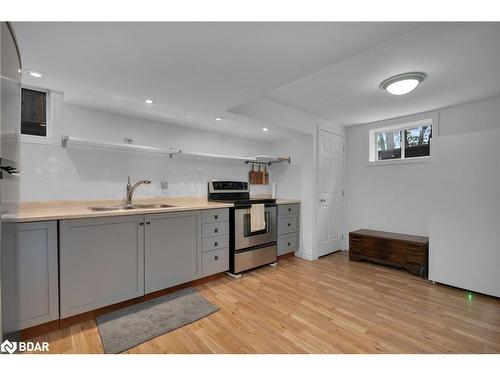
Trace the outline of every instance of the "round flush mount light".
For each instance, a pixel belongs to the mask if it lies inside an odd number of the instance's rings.
[[[263,132],[267,132],[269,129],[267,127],[263,127],[262,130]]]
[[[144,102],[149,105],[153,104],[156,102],[152,99],[145,99]]]
[[[388,92],[393,95],[403,95],[408,93],[415,89],[423,80],[427,78],[426,74],[422,72],[410,72],[396,75],[389,78],[381,82],[380,87]]]
[[[35,78],[45,78],[46,76],[45,74],[37,71],[31,70],[26,70],[26,73],[32,77]]]
[[[215,117],[215,121],[222,121],[222,117]]]

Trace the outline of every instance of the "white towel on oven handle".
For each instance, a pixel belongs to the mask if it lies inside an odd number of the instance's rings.
[[[252,204],[250,210],[250,228],[251,232],[261,231],[262,230],[266,229],[265,212],[265,205],[263,204]]]

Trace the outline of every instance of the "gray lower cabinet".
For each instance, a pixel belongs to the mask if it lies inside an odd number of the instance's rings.
[[[289,204],[278,206],[278,229],[277,252],[278,256],[292,252],[298,251],[300,248],[300,204]]]
[[[201,211],[187,211],[172,213],[145,215],[145,230],[145,289],[146,293],[152,292],[194,280],[201,277]]]
[[[229,270],[229,209],[224,208],[218,209],[204,210],[202,216],[202,276],[205,277]]]
[[[120,216],[105,218],[64,220],[60,221],[60,315],[64,318],[133,298],[144,295],[144,216]]]
[[[8,331],[20,330],[59,319],[58,270],[57,239],[57,221],[48,221],[46,222],[23,223],[14,225],[17,244],[14,251],[3,255],[3,270],[10,281],[9,286],[5,285],[4,293],[9,293],[9,299],[12,310],[4,317],[9,326]],[[4,266],[8,266],[8,271]]]

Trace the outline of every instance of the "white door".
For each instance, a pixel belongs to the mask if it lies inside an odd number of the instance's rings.
[[[317,234],[317,257],[342,249],[341,229],[342,211],[344,190],[344,137],[323,130],[319,130],[318,137],[318,179]]]

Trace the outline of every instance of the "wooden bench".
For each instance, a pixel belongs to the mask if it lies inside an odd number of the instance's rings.
[[[428,237],[386,232],[365,229],[361,229],[349,233],[349,259],[355,261],[365,260],[396,267],[403,268],[413,274],[423,277],[427,277],[428,267]]]

